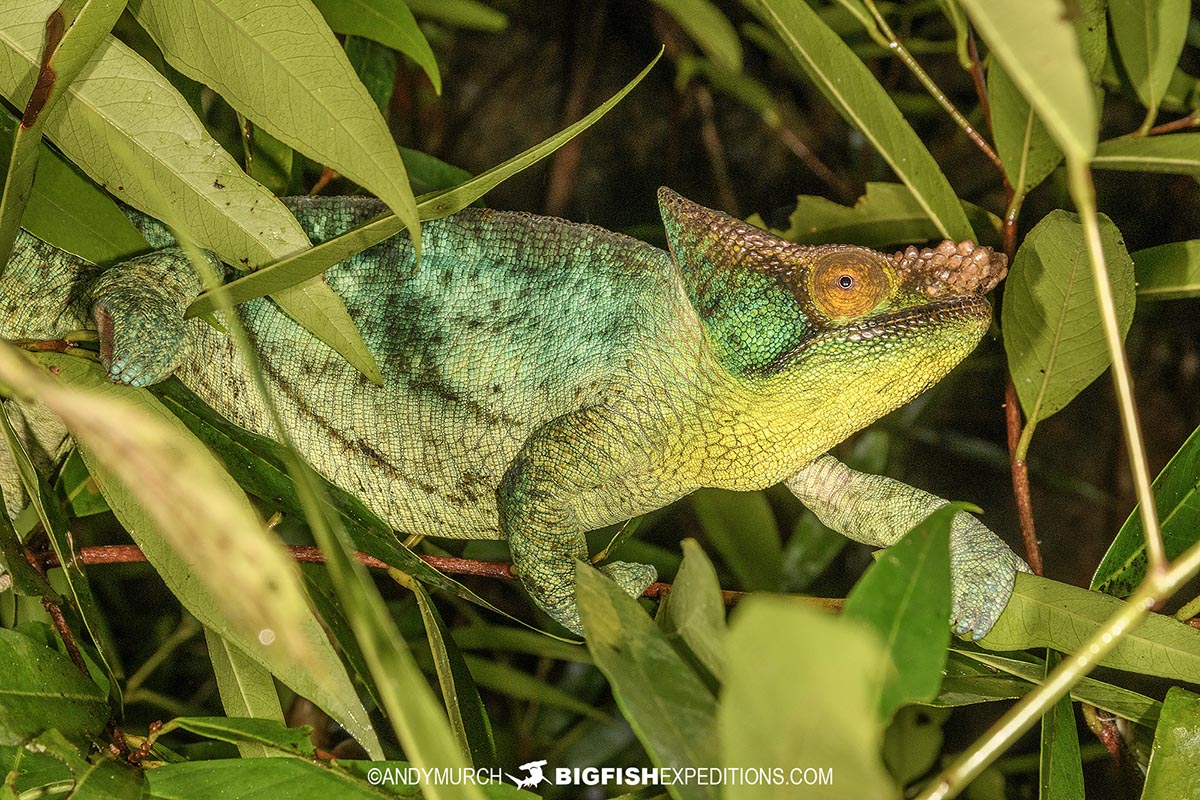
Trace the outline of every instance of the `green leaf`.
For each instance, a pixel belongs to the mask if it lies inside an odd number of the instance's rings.
[[[378,752],[378,741],[341,663],[304,598],[294,563],[262,526],[239,487],[177,419],[145,392],[112,383],[99,365],[74,357],[48,353],[38,354],[37,361],[53,366],[59,379],[73,388],[51,384],[46,378],[34,380],[12,367],[10,351],[0,349],[0,358],[9,381],[13,376],[32,382],[49,408],[64,417],[116,516],[184,607],[207,627],[216,630],[288,686],[322,707],[370,751]],[[138,452],[138,459],[127,458],[128,452]]]
[[[1040,184],[1062,160],[1062,152],[1045,126],[1000,64],[994,60],[988,70],[988,94],[991,105],[991,118],[996,147],[1009,181],[1019,194],[1025,194]]]
[[[176,730],[183,730],[206,738],[233,744],[251,743],[261,745],[271,750],[275,756],[280,753],[308,758],[314,758],[314,750],[310,740],[311,729],[307,727],[288,727],[280,720],[238,717],[175,717],[162,726],[157,733],[152,735],[152,740]]]
[[[901,708],[885,733],[882,755],[891,775],[902,785],[909,785],[923,776],[936,764],[941,755],[944,741],[943,727],[949,717],[949,711],[932,709],[926,705]]]
[[[66,656],[33,641],[14,631],[0,628],[0,664],[6,665],[0,672],[0,744],[20,744],[53,727],[73,742],[82,742],[103,730],[109,714],[105,693],[83,674]]]
[[[781,577],[782,544],[776,520],[763,492],[738,492],[720,489],[701,489],[691,495],[691,501],[705,538],[720,554],[724,562],[734,574],[740,587],[745,590],[777,590]]]
[[[314,4],[322,14],[332,30],[338,33],[368,38],[406,55],[418,64],[429,78],[437,94],[441,94],[442,85],[440,73],[433,52],[417,24],[412,12],[403,0],[313,0]]]
[[[1200,539],[1200,427],[1188,437],[1152,484],[1166,557],[1172,560]],[[1145,542],[1139,509],[1135,507],[1117,534],[1097,569],[1091,583],[1093,589],[1120,597],[1130,595],[1142,581],[1146,572]]]
[[[836,788],[829,796],[872,800],[899,796],[880,760],[882,734],[877,715],[889,657],[872,631],[856,621],[836,618],[786,598],[753,596],[742,602],[734,612],[727,643],[727,668],[719,715],[723,767],[781,769],[787,774],[799,765],[831,771]],[[780,788],[764,784],[738,787],[737,798],[771,798],[780,796]]]
[[[699,47],[702,52],[724,69],[734,72],[740,72],[742,68],[742,51],[740,41],[734,28],[722,12],[709,0],[652,0],[655,4],[671,15],[680,26]]]
[[[804,593],[821,574],[822,575],[836,557],[845,549],[850,540],[821,523],[811,511],[803,509],[784,548],[781,566],[782,574],[781,591],[789,593]]]
[[[208,651],[222,705],[228,717],[244,717],[270,721],[283,725],[284,719],[275,685],[269,671],[257,662],[240,652],[217,633],[206,628],[204,632]],[[246,741],[235,742],[243,758],[260,758],[272,755],[264,744]]]
[[[1168,689],[1159,723],[1155,733],[1148,770],[1141,800],[1172,800],[1176,798],[1200,796],[1200,773],[1197,769],[1196,739],[1200,734],[1200,695],[1176,686]]]
[[[998,4],[990,0],[959,0],[994,56],[1032,106],[1064,153],[1077,160],[1086,160],[1094,153],[1098,127],[1098,114],[1087,69],[1080,55],[1079,41],[1061,0],[1012,0]]]
[[[1143,128],[1148,129],[1153,123],[1159,104],[1173,73],[1185,43],[1191,12],[1191,3],[1187,0],[1108,0],[1108,12],[1112,21],[1112,30],[1117,52],[1139,98],[1148,111]]]
[[[1040,742],[1040,800],[1073,800],[1084,797],[1082,765],[1079,742],[1072,699],[1065,695],[1055,703],[1042,719]],[[1059,657],[1052,651],[1048,651],[1043,676],[1048,675],[1059,662]]]
[[[46,20],[37,80],[23,103],[15,103],[25,111],[15,133],[0,204],[0,274],[9,259],[34,183],[45,121],[52,109],[104,39],[125,7],[125,0],[66,0]]]
[[[77,171],[56,152],[43,142],[38,157],[38,167],[32,191],[21,223],[24,228],[42,240],[93,263],[108,264],[123,260],[149,249],[149,245],[109,196]],[[6,108],[0,108],[0,160],[8,155],[18,121]]]
[[[544,658],[591,665],[592,660],[585,646],[544,635],[531,630],[481,623],[454,628],[452,634],[459,647],[465,650],[490,650],[508,653],[522,653]]]
[[[108,507],[86,468],[77,450],[72,448],[58,474],[55,490],[69,505],[71,517],[81,518],[108,511]]]
[[[406,173],[389,130],[328,27],[313,6],[299,3],[264,5],[254,0],[131,0],[130,11],[160,47],[168,63],[187,76],[208,85],[238,111],[290,147],[335,170],[379,196],[402,221],[419,244],[419,220]]]
[[[799,244],[847,243],[880,249],[894,246],[925,242],[939,237],[940,232],[912,191],[904,184],[867,182],[865,192],[851,208],[818,196],[799,195],[786,230],[771,230],[774,234]],[[980,236],[999,231],[999,220],[978,206],[962,203],[972,225]],[[750,223],[765,228],[761,218],[751,217]]]
[[[1111,359],[1102,327],[1082,226],[1075,215],[1057,209],[1042,219],[1028,235],[1016,255],[1007,282],[1001,318],[1004,341],[1013,380],[1028,421],[1022,439],[1025,448],[1036,424],[1065,406],[1109,367]],[[1133,263],[1125,249],[1119,230],[1106,216],[1099,215],[1099,225],[1122,336],[1127,332],[1133,316],[1135,298]]]
[[[478,685],[512,698],[542,705],[560,708],[599,721],[609,720],[605,714],[588,703],[538,677],[503,663],[469,655],[464,657],[470,671]]]
[[[1200,296],[1200,239],[1170,243],[1138,251],[1132,254],[1139,298],[1150,300],[1165,300]]]
[[[438,21],[454,27],[491,32],[499,32],[508,28],[508,19],[503,13],[475,0],[404,0],[415,16]]]
[[[125,202],[171,224],[204,247],[213,250],[227,263],[246,267],[268,262],[309,245],[299,223],[271,193],[247,176],[210,135],[169,81],[123,44],[110,36],[98,49],[79,79],[71,83],[58,106],[46,115],[45,136],[90,177]],[[321,281],[312,281],[273,297],[282,308],[371,379],[381,383],[378,369],[339,298]],[[0,30],[0,93],[14,103],[27,96],[35,77],[44,20],[59,0],[7,0]],[[130,86],[137,87],[137,102],[130,102]]]
[[[146,790],[143,800],[209,800],[220,797],[224,800],[254,800],[265,797],[279,796],[284,786],[288,800],[379,800],[382,792],[362,778],[350,775],[340,769],[323,767],[302,759],[268,758],[252,760],[228,759],[168,764],[145,772]],[[371,765],[381,767],[384,762],[376,762]]]
[[[406,574],[402,581],[415,595],[425,629],[450,727],[464,752],[475,767],[490,767],[496,764],[496,754],[490,721],[467,663],[424,587]]]
[[[403,221],[392,215],[385,214],[348,232],[228,284],[221,289],[233,304],[268,294],[274,295],[282,287],[289,287],[306,280],[314,280],[329,267],[400,232],[404,226]],[[641,81],[661,56],[661,51],[648,66],[610,99],[582,119],[526,151],[450,189],[422,197],[417,209],[421,220],[435,219],[452,214],[466,207],[504,180],[547,156],[595,123]],[[188,307],[186,315],[191,317],[217,310],[218,305],[212,292],[205,292]]]
[[[1073,700],[1089,704],[1146,727],[1153,727],[1157,722],[1160,712],[1160,703],[1139,693],[1097,680],[1085,677],[1073,687],[1070,695]],[[1022,653],[1005,656],[974,649],[972,645],[960,642],[956,644],[948,663],[947,673],[951,674],[956,668],[960,673],[968,665],[990,676],[995,674],[984,666],[996,669],[1033,684],[1039,684],[1044,681],[1046,673],[1043,661]],[[1006,697],[1019,697],[1025,694],[1023,689]]]
[[[703,550],[694,540],[689,538],[682,541],[684,557],[671,588],[660,609],[659,622],[667,638],[678,638],[718,682],[724,675],[725,607],[715,569]]]
[[[717,763],[716,699],[635,600],[590,565],[579,563],[576,569],[577,595],[589,651],[611,685],[618,706],[643,745],[653,764],[661,768],[709,767]],[[697,783],[668,785],[671,796],[677,800],[720,797],[718,787]],[[739,766],[751,766],[746,762],[737,762]]]
[[[1109,0],[1075,0],[1078,10],[1078,14],[1072,14],[1071,18],[1078,38],[1081,57],[1087,69],[1089,77],[1093,84],[1099,85],[1108,55],[1108,31],[1106,9]]]
[[[9,419],[6,407],[0,404],[0,431],[10,453],[23,486],[58,559],[74,610],[78,612],[95,646],[101,667],[116,706],[121,708],[121,698],[114,666],[117,650],[104,616],[101,612],[81,563],[75,558],[70,527],[65,508],[44,477],[38,473]]]
[[[833,33],[807,3],[778,0],[745,0],[746,4],[782,38],[790,51],[824,95],[844,118],[860,131],[887,162],[902,182],[910,188],[915,199],[943,237],[958,240],[974,238],[958,199],[939,167],[883,88],[868,69],[837,35]]]
[[[1092,168],[1142,172],[1153,172],[1173,174],[1185,174],[1200,178],[1200,133],[1178,133],[1161,136],[1124,138],[1106,141],[1100,144],[1092,161]]]
[[[993,629],[978,644],[988,650],[999,651],[1021,650],[1035,647],[1074,652],[1119,609],[1123,602],[1111,596],[1019,572],[1013,594]],[[1200,682],[1200,631],[1168,617],[1152,614],[1146,620],[1124,634],[1115,647],[1100,663],[1112,668],[1189,682]]]
[[[937,694],[950,640],[949,620],[951,611],[949,540],[951,523],[961,507],[951,503],[935,511],[891,547],[884,550],[847,597],[843,612],[846,617],[859,620],[875,630],[883,641],[894,669],[889,670],[880,697],[879,717],[886,722],[903,705],[926,702]]]
[[[388,117],[390,105],[394,92],[399,60],[399,56],[393,49],[365,37],[357,36],[347,36],[344,45],[347,58],[384,117]],[[404,158],[410,181],[415,192],[424,191],[417,186],[410,164]],[[401,148],[402,159],[405,154]]]

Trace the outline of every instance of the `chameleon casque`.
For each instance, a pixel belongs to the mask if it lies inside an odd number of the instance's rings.
[[[321,474],[358,497],[399,532],[456,538],[507,539],[520,579],[537,604],[566,628],[583,633],[574,595],[574,563],[589,556],[583,533],[659,508],[701,487],[758,490],[782,481],[829,526],[868,545],[888,546],[945,501],[888,478],[854,472],[826,454],[831,447],[936,383],[976,346],[990,323],[986,294],[1005,274],[1005,257],[967,242],[887,255],[852,245],[797,246],[662,188],[659,200],[671,252],[596,227],[520,213],[472,209],[423,225],[424,254],[418,269],[407,234],[400,234],[326,271],[325,279],[341,296],[384,375],[384,386],[376,386],[264,298],[240,307],[293,441]],[[89,327],[100,332],[101,358],[114,380],[142,387],[173,374],[221,414],[257,434],[273,433],[241,357],[225,334],[201,320],[183,321],[183,310],[202,288],[193,268],[164,228],[144,218],[139,224],[156,250],[103,271],[22,231],[0,283],[0,338],[44,340]],[[974,517],[960,512],[952,528],[953,620],[957,632],[982,637],[1003,609],[1022,561]],[[284,200],[314,241],[324,241],[386,210],[380,202],[361,198],[301,198]],[[633,596],[656,578],[650,566],[616,561],[600,568]],[[20,491],[5,451],[0,466],[8,508],[20,508]]]

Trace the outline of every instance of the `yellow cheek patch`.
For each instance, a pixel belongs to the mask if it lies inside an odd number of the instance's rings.
[[[864,252],[843,251],[830,253],[819,258],[814,264],[809,276],[808,287],[810,297],[820,312],[832,318],[847,318],[860,316],[874,309],[894,292],[894,279],[885,266]]]

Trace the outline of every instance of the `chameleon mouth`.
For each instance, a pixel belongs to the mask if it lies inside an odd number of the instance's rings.
[[[901,311],[885,313],[825,332],[810,340],[809,344],[828,338],[854,342],[866,342],[883,339],[893,339],[904,334],[910,334],[926,329],[933,329],[964,322],[979,322],[981,330],[991,319],[991,307],[981,295],[959,295]]]

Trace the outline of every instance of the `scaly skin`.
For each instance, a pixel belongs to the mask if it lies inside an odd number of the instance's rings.
[[[659,198],[673,254],[591,226],[528,215],[471,209],[423,226],[424,258],[417,270],[408,239],[402,234],[326,271],[325,278],[344,300],[385,378],[378,388],[263,298],[240,307],[291,438],[312,465],[405,533],[461,538],[507,538],[522,581],[539,606],[571,631],[582,632],[574,598],[573,563],[588,556],[583,533],[668,504],[702,486],[757,490],[784,481],[824,519],[854,538],[886,546],[943,501],[887,479],[850,473],[823,452],[936,382],[974,348],[991,319],[983,294],[1003,275],[1003,259],[970,244],[888,257],[859,247],[798,247],[662,189]],[[173,373],[216,410],[254,433],[273,434],[240,357],[226,336],[200,320],[182,322],[182,311],[200,289],[185,259],[156,222],[139,219],[158,251],[102,272],[23,233],[0,286],[0,337],[34,340],[94,326],[102,336],[102,359],[116,380],[145,386]],[[963,514],[954,531],[955,626],[981,637],[1006,603],[1019,560],[981,524]],[[374,216],[383,206],[367,199],[298,199],[287,201],[315,242],[328,239]],[[649,566],[617,562],[601,568],[631,594],[640,594],[656,575]]]

